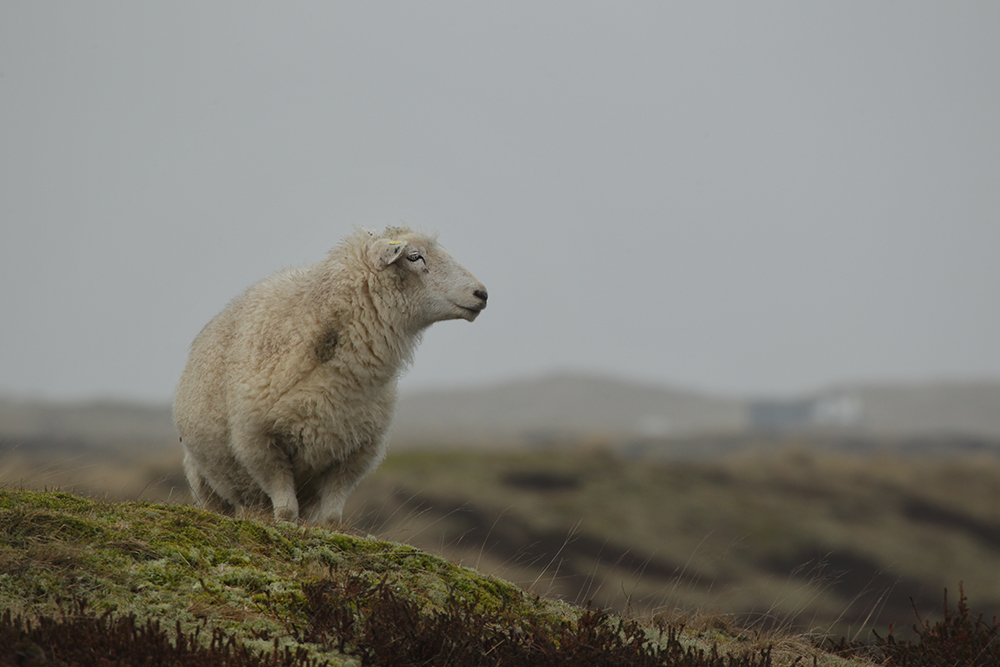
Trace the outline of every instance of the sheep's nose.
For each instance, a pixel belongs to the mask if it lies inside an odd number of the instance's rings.
[[[473,295],[485,302],[487,301],[488,297],[487,291],[484,289],[474,290]]]

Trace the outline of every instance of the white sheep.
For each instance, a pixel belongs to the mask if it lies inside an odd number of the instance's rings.
[[[486,306],[487,292],[483,285],[427,235],[405,228],[388,228],[382,234],[361,230],[346,238],[319,263],[280,272],[252,286],[209,322],[195,339],[175,395],[174,416],[184,451],[184,468],[197,503],[214,510],[240,514],[250,509],[272,509],[275,519],[339,525],[346,499],[362,478],[376,467],[385,454],[387,435],[397,395],[397,378],[410,361],[423,330],[436,321],[461,318],[472,322]]]

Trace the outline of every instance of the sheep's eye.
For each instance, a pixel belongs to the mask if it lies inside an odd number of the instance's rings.
[[[424,259],[419,252],[411,252],[406,258],[411,262],[415,262],[419,260],[423,260]]]

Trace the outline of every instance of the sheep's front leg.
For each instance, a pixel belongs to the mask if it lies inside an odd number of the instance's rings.
[[[384,456],[386,443],[375,443],[369,447],[362,448],[343,461],[339,461],[329,468],[320,482],[317,502],[308,509],[304,517],[307,522],[315,524],[323,524],[335,528],[342,524],[345,501],[361,480],[378,466]]]
[[[287,454],[272,435],[260,433],[234,433],[233,448],[235,456],[261,490],[270,498],[276,520],[293,521],[298,520],[299,510],[291,464]]]

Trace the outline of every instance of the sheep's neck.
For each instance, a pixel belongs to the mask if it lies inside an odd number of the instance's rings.
[[[343,273],[330,277],[321,288],[325,297],[317,302],[323,304],[318,322],[325,337],[331,329],[338,333],[337,347],[342,348],[349,361],[343,364],[343,371],[360,380],[378,384],[394,381],[410,363],[421,332],[412,330],[406,326],[405,318],[399,318],[399,304],[386,299],[384,295],[391,292],[392,286],[383,286],[376,275],[361,276],[349,281]]]

